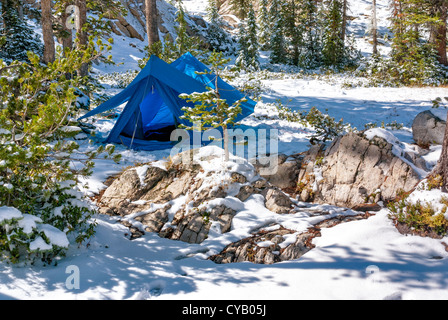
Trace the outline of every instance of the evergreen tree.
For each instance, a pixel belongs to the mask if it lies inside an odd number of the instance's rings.
[[[22,61],[29,61],[27,53],[29,51],[33,52],[41,56],[43,53],[43,45],[39,38],[25,20],[21,19],[14,5],[14,1],[10,0],[4,0],[2,10],[3,24],[0,30],[0,38],[3,38],[3,44],[0,48],[0,59],[10,62],[15,60]]]
[[[269,13],[272,25],[272,34],[270,42],[270,47],[272,51],[270,57],[271,63],[287,63],[286,53],[285,40],[283,28],[283,22],[281,14],[282,12],[282,0],[272,0],[270,11]]]
[[[208,0],[208,4],[206,9],[207,13],[207,17],[209,21],[209,25],[207,29],[206,37],[207,41],[210,45],[210,49],[225,52],[233,52],[234,46],[233,39],[222,29],[223,22],[218,12],[218,7],[217,0]]]
[[[257,36],[257,26],[255,14],[252,4],[250,4],[249,8],[247,26],[247,47],[248,45],[247,54],[247,65],[254,70],[258,70],[260,66],[259,57],[259,46]]]
[[[48,63],[53,62],[55,58],[55,46],[53,29],[52,0],[41,0],[41,19],[42,31],[44,43],[43,62]]]
[[[282,7],[281,15],[282,17],[284,29],[284,34],[287,41],[287,59],[289,63],[294,65],[298,65],[299,60],[300,48],[302,44],[302,38],[303,26],[300,24],[298,24],[298,17],[299,9],[296,3],[296,0],[287,0]]]
[[[237,17],[242,20],[246,20],[247,16],[248,18],[248,13],[252,4],[252,0],[230,0],[230,4],[232,5],[233,12],[235,12]]]
[[[192,37],[187,34],[187,23],[185,17],[185,12],[181,0],[177,0],[177,6],[178,10],[176,14],[176,18],[175,20],[177,24],[175,27],[176,33],[177,34],[175,42],[176,52],[176,59],[184,54],[184,53],[189,52],[194,55],[198,52],[199,46],[199,41],[197,37]]]
[[[319,19],[319,8],[316,0],[302,0],[300,7],[301,7],[299,18],[299,23],[302,27],[302,48],[299,59],[299,65],[305,68],[314,68],[321,64],[322,58],[322,38],[321,40],[322,19]]]
[[[247,66],[248,54],[248,41],[246,23],[242,21],[240,21],[238,25],[238,54],[235,63],[235,65],[239,68],[243,70],[246,70]]]
[[[427,78],[435,77],[438,71],[437,55],[433,44],[428,41],[423,36],[426,26],[438,23],[438,18],[430,15],[433,2],[429,0],[394,0],[392,4],[392,30],[394,33],[391,55],[392,60],[397,66],[394,70],[393,77],[403,83],[409,83],[414,82],[421,83]]]
[[[86,6],[90,14],[86,16],[84,24],[87,36],[101,37],[100,36],[106,37],[112,32],[111,19],[116,18],[120,15],[124,16],[127,12],[120,0],[86,0]],[[73,0],[54,0],[54,17],[56,18],[53,22],[53,26],[55,35],[62,44],[64,49],[67,48],[72,49],[73,45],[72,28],[76,28],[76,18],[77,12],[69,9],[75,4]]]
[[[377,20],[377,5],[376,0],[373,0],[372,5],[372,17],[371,21],[372,23],[371,29],[372,37],[372,41],[373,45],[372,52],[373,55],[378,55],[378,39]]]
[[[200,45],[199,39],[196,37],[189,36],[187,32],[187,23],[183,6],[181,0],[177,0],[176,6],[178,7],[175,20],[177,24],[173,27],[176,31],[176,38],[174,42],[166,40],[162,43],[162,41],[158,41],[150,47],[145,47],[146,51],[144,58],[138,61],[139,67],[144,68],[152,54],[167,62],[171,63],[187,52],[189,52],[194,55],[198,55],[200,52],[199,43]]]
[[[327,12],[326,21],[324,25],[323,38],[323,46],[322,50],[323,60],[324,64],[328,66],[338,66],[342,64],[344,57],[344,43],[341,37],[343,25],[343,19],[342,15],[343,3],[339,0],[327,0],[326,3]]]
[[[28,52],[28,62],[15,62],[9,65],[0,60],[0,154],[0,206],[12,207],[29,215],[33,220],[48,224],[62,233],[73,234],[78,244],[93,235],[95,225],[90,219],[94,213],[73,196],[79,175],[89,175],[93,167],[93,159],[105,151],[112,154],[114,146],[100,146],[97,150],[86,153],[84,160],[77,158],[85,165],[75,168],[71,165],[74,157],[70,156],[79,148],[77,141],[69,138],[79,133],[72,119],[77,119],[76,96],[75,89],[81,85],[84,79],[75,76],[67,80],[66,73],[73,73],[83,64],[98,58],[106,46],[102,42],[91,39],[86,49],[67,51],[62,54],[61,50],[57,50],[55,61],[47,66],[42,63],[40,57],[32,52]],[[10,221],[8,225],[0,224],[0,256],[17,263],[23,258],[32,259],[37,257],[49,262],[55,256],[63,253],[66,248],[56,244],[51,244],[42,232],[36,228],[25,233],[22,226],[16,221]],[[29,243],[40,238],[47,242],[46,248],[34,250]]]
[[[229,59],[224,59],[222,52],[214,52],[210,56],[208,61],[211,66],[209,74],[214,74],[215,78],[214,88],[208,87],[208,91],[200,93],[182,94],[179,97],[195,104],[194,107],[183,107],[184,114],[181,118],[188,120],[193,126],[181,126],[186,129],[191,130],[204,130],[210,128],[223,128],[224,138],[225,161],[229,161],[229,142],[228,127],[234,124],[236,117],[242,112],[241,105],[247,99],[243,98],[229,105],[226,100],[221,98],[218,80],[221,71],[224,65],[229,62]],[[198,120],[200,123],[200,127],[196,126]]]
[[[259,47],[257,37],[257,28],[255,14],[253,7],[250,5],[248,16],[248,20],[240,22],[239,27],[239,37],[238,41],[239,45],[238,52],[238,56],[236,60],[236,64],[240,69],[257,70],[260,68],[259,57]]]
[[[271,30],[270,25],[271,27],[268,11],[269,0],[260,0],[259,5],[259,10],[257,18],[258,32],[258,41],[260,48],[264,50],[268,50],[271,36]]]
[[[436,47],[438,58],[439,63],[448,66],[447,47],[447,34],[448,4],[448,0],[435,0],[432,5],[430,13],[431,17],[435,17],[438,21],[430,25],[430,42]]]
[[[145,0],[145,4],[146,10],[145,14],[146,18],[146,27],[148,42],[148,47],[150,47],[160,41],[159,37],[158,22],[158,16],[157,1],[155,0]]]

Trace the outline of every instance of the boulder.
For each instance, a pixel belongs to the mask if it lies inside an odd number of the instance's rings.
[[[265,204],[266,208],[273,212],[281,214],[290,212],[293,206],[293,202],[291,201],[290,197],[278,189],[273,187],[270,187],[263,190],[262,194],[265,198]]]
[[[301,163],[299,155],[287,156],[283,154],[278,154],[277,165],[271,170],[269,170],[265,175],[261,169],[266,166],[262,164],[258,160],[254,165],[255,167],[262,177],[266,179],[269,183],[279,188],[283,189],[290,188],[294,188],[296,185],[298,177],[300,164]]]
[[[444,134],[446,126],[446,122],[435,115],[431,111],[427,110],[420,113],[416,116],[413,122],[412,127],[413,138],[415,142],[419,145],[426,146],[433,144],[437,144],[441,145],[443,142]]]
[[[291,211],[293,203],[289,197],[279,189],[273,186],[265,179],[256,174],[255,168],[247,162],[240,166],[229,166],[234,169],[245,167],[243,171],[237,172],[230,169],[224,170],[222,165],[216,165],[212,171],[205,171],[200,163],[207,163],[208,170],[210,170],[210,161],[222,160],[222,155],[215,152],[206,152],[202,154],[196,149],[173,156],[169,161],[146,164],[128,168],[119,175],[115,177],[99,199],[98,204],[102,213],[122,216],[123,223],[131,229],[131,239],[137,238],[145,232],[156,232],[162,237],[192,243],[200,243],[207,238],[210,230],[220,233],[225,233],[231,231],[232,221],[237,212],[234,208],[228,207],[226,203],[237,203],[246,201],[252,194],[264,195],[266,208],[276,213],[287,213]]]
[[[420,180],[419,174],[414,170],[409,161],[404,161],[404,157],[400,157],[394,154],[393,145],[379,136],[369,140],[361,133],[350,133],[346,135],[338,137],[326,148],[322,145],[311,148],[304,156],[304,160],[299,175],[297,190],[302,201],[312,201],[318,203],[325,203],[350,208],[362,204],[393,200],[401,190],[406,192],[412,190]]]

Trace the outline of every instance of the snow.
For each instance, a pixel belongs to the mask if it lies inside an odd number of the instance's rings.
[[[22,218],[22,213],[18,210],[16,208],[3,206],[4,207],[0,207],[0,223],[3,223],[8,222],[14,219],[15,220]]]
[[[232,196],[204,203],[209,208],[223,204],[237,211],[230,232],[222,234],[218,223],[213,222],[209,236],[202,244],[192,244],[160,238],[157,234],[149,233],[131,242],[127,236],[129,229],[119,223],[117,217],[97,214],[94,218],[97,223],[96,233],[85,247],[70,244],[65,234],[34,217],[10,207],[0,206],[0,224],[16,219],[26,234],[35,229],[43,231],[53,244],[68,248],[67,255],[54,266],[14,266],[0,261],[0,299],[57,299],[134,300],[253,299],[257,300],[338,299],[431,299],[448,300],[448,254],[442,242],[448,243],[448,237],[436,239],[401,235],[388,217],[389,211],[385,208],[368,219],[340,224],[334,227],[321,229],[321,236],[313,239],[315,247],[299,259],[268,265],[259,265],[248,262],[218,265],[206,258],[220,251],[229,243],[246,237],[255,229],[273,230],[283,226],[296,232],[285,237],[282,247],[294,242],[296,234],[327,218],[357,213],[351,210],[328,205],[316,205],[297,202],[293,214],[278,215],[266,209],[261,196],[253,195],[244,202]],[[277,111],[270,105],[278,99],[294,110],[308,111],[313,105],[359,129],[370,123],[402,123],[404,128],[397,130],[376,128],[365,131],[366,137],[380,136],[391,142],[397,155],[413,151],[411,125],[418,112],[432,109],[431,99],[447,96],[447,88],[438,87],[391,88],[381,87],[345,86],[360,80],[337,75],[299,78],[286,74],[282,78],[262,80],[263,92],[254,114],[242,122],[244,127],[259,129],[276,129],[279,133],[278,152],[290,155],[308,150],[311,128],[271,117]],[[105,180],[129,166],[139,165],[136,169],[143,185],[146,171],[150,165],[164,169],[171,150],[150,152],[129,150],[118,144],[115,151],[123,156],[119,164],[103,159],[98,159],[92,176],[82,179],[78,186],[85,195],[95,195],[105,188]],[[213,173],[205,183],[216,183],[231,178],[220,169],[225,167],[243,174],[250,181],[256,179],[252,165],[231,155],[231,162],[222,162],[222,148],[212,147],[202,149],[195,159],[202,167],[205,175]],[[115,61],[123,63],[118,66],[93,65],[96,73],[119,72],[139,69],[137,63],[145,43],[138,40],[114,36],[113,56]],[[367,29],[370,1],[351,1],[352,16],[361,16],[350,23],[357,36],[364,35]],[[420,186],[409,196],[408,201],[424,200],[438,205],[443,194],[435,190],[429,191]],[[387,32],[387,0],[378,0],[379,29],[382,36]],[[206,0],[183,0],[186,11],[204,16]],[[102,119],[95,122],[97,141],[105,137],[112,127],[115,120]],[[74,266],[80,269],[80,289],[67,287],[67,270]],[[430,152],[424,157],[429,169],[435,165],[440,156],[441,146],[430,146]],[[186,195],[169,201],[169,221],[185,201]],[[50,246],[39,236],[30,244],[33,250],[45,250]],[[366,38],[360,38],[356,41],[364,55],[371,53],[371,47]],[[142,212],[125,218],[135,227],[143,228],[135,218]],[[81,150],[92,151],[98,146],[81,143]],[[442,119],[446,119],[446,108],[434,110]],[[387,44],[379,47],[381,54],[386,54],[390,48]],[[160,204],[151,204],[149,211],[160,209]],[[108,91],[112,96],[119,90],[109,86]],[[209,161],[204,160],[210,155],[221,155]],[[266,54],[262,53],[261,61],[266,61]],[[324,210],[326,215],[315,215]],[[266,241],[258,246],[270,245]],[[53,214],[61,213],[59,207]],[[428,173],[420,171],[422,177]]]
[[[29,236],[35,231],[44,233],[49,242],[48,244],[43,238],[39,236],[28,244],[31,251],[41,250],[43,251],[52,249],[54,245],[59,247],[68,248],[70,243],[65,232],[62,231],[51,225],[45,223],[38,217],[28,214],[24,214],[16,208],[4,206],[0,206],[0,224],[9,224],[10,227],[17,222],[17,226],[22,229],[25,234]]]
[[[135,170],[139,178],[141,187],[142,186],[145,186],[144,180],[146,176],[147,169],[149,168],[149,165],[144,165],[142,166],[136,167]]]
[[[33,231],[33,230],[37,228],[37,225],[38,223],[42,223],[42,220],[40,218],[33,215],[25,214],[24,213],[22,219],[19,220],[18,224],[21,229],[22,227],[23,232],[27,234],[31,234]]]
[[[411,144],[401,142],[393,133],[381,128],[374,128],[365,131],[364,134],[367,139],[371,140],[376,137],[382,138],[392,145],[392,153],[399,158],[404,162],[411,166],[423,179],[429,172],[417,167],[411,162],[404,157],[405,153],[416,153],[414,148]],[[424,159],[428,159],[429,162],[426,166],[431,167],[436,164],[435,157],[433,153],[440,156],[439,148],[435,148],[433,151],[428,153]]]
[[[65,233],[55,227],[52,226],[48,224],[39,224],[38,226],[38,230],[43,232],[50,242],[50,244],[60,247],[64,247],[65,248],[69,246],[70,244],[68,239]]]
[[[371,140],[375,137],[383,138],[385,140],[389,143],[393,145],[399,145],[400,141],[390,132],[384,129],[380,128],[375,128],[365,131],[364,133],[367,139]]]
[[[46,243],[44,239],[41,237],[37,237],[36,239],[29,244],[29,247],[30,251],[45,251],[50,250],[52,249],[52,245]]]

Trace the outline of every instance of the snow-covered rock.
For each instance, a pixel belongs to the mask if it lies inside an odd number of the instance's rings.
[[[301,193],[302,201],[312,200],[318,203],[327,203],[347,207],[353,207],[360,204],[391,200],[395,198],[400,191],[410,191],[418,184],[424,171],[413,164],[410,156],[406,157],[405,149],[393,135],[382,129],[376,129],[362,134],[352,133],[336,138],[330,146],[326,149],[322,146],[315,147],[306,154],[304,160],[305,164],[299,175],[298,185]]]
[[[293,202],[288,196],[259,176],[255,168],[246,160],[232,156],[229,162],[223,162],[222,149],[210,146],[185,152],[174,157],[162,165],[160,161],[129,168],[119,175],[105,191],[100,200],[101,212],[124,217],[128,226],[138,226],[139,231],[156,232],[164,237],[192,243],[200,243],[206,239],[210,230],[220,233],[228,232],[231,228],[232,220],[236,213],[244,208],[244,202],[255,194],[261,196],[265,207],[273,213],[289,213],[293,207]]]

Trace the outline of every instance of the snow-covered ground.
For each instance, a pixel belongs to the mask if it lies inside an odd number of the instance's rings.
[[[205,258],[222,244],[212,236],[207,242],[197,245],[160,238],[157,234],[149,233],[131,242],[126,235],[130,230],[117,222],[117,218],[96,214],[97,227],[96,233],[87,246],[79,247],[72,245],[65,258],[59,260],[57,266],[16,267],[0,262],[0,299],[242,299],[448,299],[448,254],[442,242],[448,243],[448,236],[440,240],[400,234],[388,218],[388,210],[384,209],[368,219],[341,224],[321,231],[321,236],[312,240],[316,247],[297,260],[267,265],[259,265],[247,262],[218,265]],[[431,99],[448,96],[447,88],[348,88],[342,84],[347,80],[337,75],[323,80],[286,78],[281,80],[262,80],[266,88],[254,116],[247,118],[243,124],[253,128],[279,129],[279,152],[291,154],[309,149],[308,131],[299,125],[280,120],[260,120],[255,116],[267,113],[268,104],[280,99],[284,104],[296,110],[307,110],[314,106],[336,118],[340,118],[361,130],[368,123],[403,123],[403,129],[390,131],[403,143],[412,143],[411,123],[416,114],[432,107]],[[150,152],[128,150],[119,144],[116,149],[124,157],[118,165],[106,160],[98,160],[92,177],[84,181],[86,194],[94,194],[103,188],[105,179],[131,164],[162,160],[169,156],[170,150]],[[136,62],[143,55],[138,49],[143,43],[134,48],[125,40],[116,38],[112,55],[122,63],[119,69],[109,69],[97,65],[98,72],[124,71],[128,69],[138,69]],[[261,226],[273,216],[262,209],[255,199],[249,199],[236,217],[233,233],[243,230],[246,222]],[[313,215],[301,212],[287,217],[289,225],[308,226]],[[203,15],[206,1],[196,0],[183,0],[188,11]],[[96,122],[98,138],[104,137],[113,125],[113,120],[100,120]],[[370,1],[350,1],[354,16],[361,12],[368,14]],[[365,31],[367,16],[363,21],[354,20],[352,28],[360,34]],[[434,165],[441,148],[435,147],[427,159],[430,164]],[[380,0],[380,17],[386,17],[387,0]],[[342,214],[346,209],[326,206],[326,210]],[[445,119],[446,108],[431,109]],[[367,41],[361,39],[362,51],[369,52]],[[388,22],[383,19],[380,25],[384,33]],[[308,205],[311,212],[320,208],[316,205]],[[261,212],[257,221],[257,216],[248,211]],[[86,143],[82,148],[95,148]],[[428,195],[415,193],[415,198]]]

